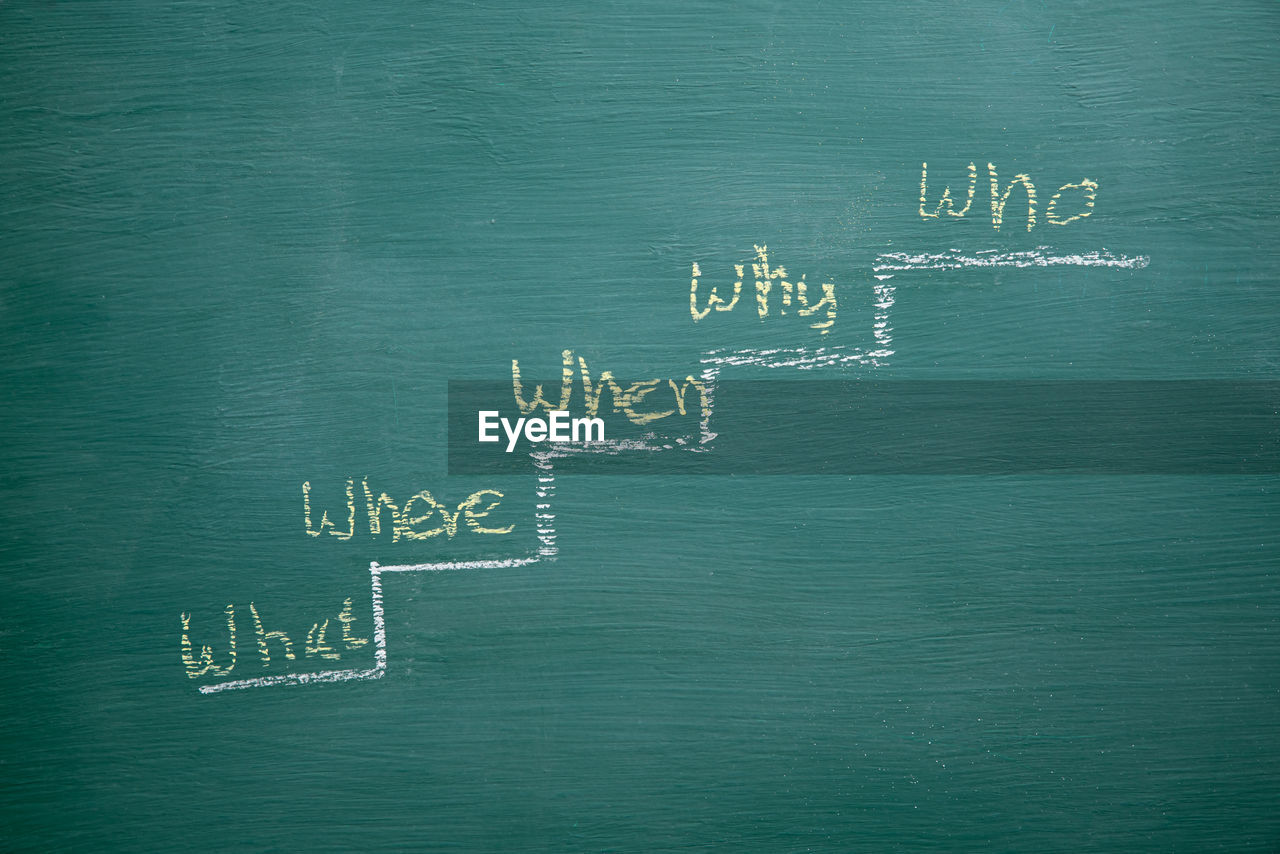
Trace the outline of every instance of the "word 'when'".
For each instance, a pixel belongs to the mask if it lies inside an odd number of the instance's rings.
[[[686,395],[691,386],[698,390],[701,418],[710,418],[710,401],[705,383],[688,375],[681,385],[671,378],[665,381],[673,395],[668,408],[640,409],[642,405],[654,406],[653,402],[646,402],[645,398],[663,386],[663,379],[642,380],[632,383],[625,388],[615,379],[612,371],[604,370],[594,379],[584,358],[576,357],[577,373],[581,381],[585,413],[590,418],[594,418],[600,410],[603,393],[609,391],[614,413],[622,412],[632,424],[641,425],[667,418],[678,413],[682,416],[686,415]],[[543,384],[536,384],[532,399],[526,399],[519,361],[512,359],[512,384],[515,401],[521,414],[528,415],[541,408],[549,413],[556,411],[570,411],[575,385],[575,358],[573,350],[562,350],[562,377],[558,402],[546,400]]]

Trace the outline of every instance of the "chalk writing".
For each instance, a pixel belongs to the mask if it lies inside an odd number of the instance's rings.
[[[950,186],[945,187],[942,195],[934,212],[930,213],[926,212],[925,208],[927,201],[927,162],[922,164],[922,174],[920,188],[920,204],[919,213],[922,218],[938,218],[944,209],[948,216],[959,218],[964,217],[971,207],[975,193],[977,181],[977,173],[976,164],[972,162],[968,165],[969,179],[966,202],[963,208],[955,211]]]
[[[353,650],[366,645],[369,641],[364,638],[358,638],[353,635],[351,626],[357,619],[353,614],[353,604],[351,598],[345,598],[344,606],[337,618],[342,625],[342,642],[348,649]]]
[[[1063,185],[1051,199],[1046,212],[1046,218],[1052,225],[1065,225],[1071,222],[1090,216],[1095,202],[1098,185],[1095,181],[1086,178],[1078,183],[1071,183]],[[1055,208],[1063,193],[1069,190],[1083,190],[1084,210],[1077,214],[1063,218],[1056,214]]]
[[[778,286],[778,314],[783,317],[791,307],[799,317],[813,317],[820,314],[824,318],[810,325],[822,335],[827,334],[834,323],[838,309],[834,283],[829,282],[821,284],[822,296],[815,304],[810,302],[806,278],[803,273],[797,281],[791,282],[783,266],[770,267],[767,245],[754,245],[755,255],[751,266],[755,281],[755,292],[758,317],[762,320],[770,315],[770,298],[775,282]],[[691,315],[695,323],[705,319],[713,309],[718,312],[730,312],[740,301],[746,264],[733,264],[736,274],[732,298],[726,302],[719,294],[718,285],[712,286],[704,308],[699,308],[698,289],[702,272],[696,260],[692,265],[692,274],[689,303]]]
[[[236,625],[233,605],[228,604],[225,609],[226,623],[229,637],[228,646],[228,664],[220,667],[214,663],[212,649],[209,645],[202,645],[198,661],[192,654],[192,646],[189,635],[190,627],[190,615],[185,613],[180,616],[182,631],[180,644],[182,660],[189,678],[197,678],[205,675],[224,676],[230,674],[235,668],[237,659],[236,642]]]
[[[237,634],[234,605],[228,604],[224,610],[228,635],[226,666],[215,665],[212,647],[202,644],[199,657],[194,656],[190,633],[191,616],[186,613],[180,615],[182,628],[180,644],[181,657],[188,677],[193,679],[206,676],[225,677],[234,671],[237,665]],[[351,625],[357,620],[353,613],[352,598],[347,598],[337,619],[342,625],[341,649],[326,643],[326,635],[330,622],[329,618],[313,623],[306,636],[303,652],[306,659],[340,660],[342,651],[354,651],[366,645],[369,639],[354,636]],[[282,655],[284,662],[292,662],[298,659],[291,637],[283,631],[267,631],[256,604],[251,602],[248,607],[252,620],[260,664],[263,669],[273,668],[272,651],[273,644]],[[278,665],[282,662],[278,656],[274,663]]]
[[[514,524],[494,528],[482,523],[500,504],[504,494],[494,489],[482,489],[470,495],[451,510],[449,506],[439,501],[426,489],[413,495],[401,506],[383,491],[376,498],[366,478],[361,483],[367,519],[367,531],[372,538],[383,534],[384,510],[389,517],[393,543],[401,539],[424,540],[444,535],[448,539],[453,539],[459,531],[460,516],[464,527],[477,535],[508,535],[514,528]],[[302,484],[305,531],[312,537],[319,537],[326,532],[342,541],[350,540],[356,532],[356,502],[353,478],[347,478],[345,484],[347,528],[339,529],[330,519],[327,511],[322,511],[319,526],[313,525],[310,480]],[[435,519],[434,527],[422,528]]]
[[[1077,183],[1068,183],[1060,186],[1051,199],[1046,212],[1046,219],[1050,224],[1062,226],[1092,215],[1098,188],[1096,181],[1086,178]],[[1035,185],[1028,174],[1022,173],[1015,175],[1002,192],[995,165],[989,162],[987,166],[990,191],[990,209],[993,228],[998,232],[1004,220],[1005,209],[1015,189],[1020,186],[1024,189],[1027,200],[1027,232],[1036,226],[1036,213],[1037,197]],[[920,182],[919,215],[925,219],[938,219],[944,211],[949,217],[964,218],[969,211],[974,198],[978,179],[976,164],[972,161],[968,166],[968,185],[965,205],[957,211],[950,185],[946,186],[932,212],[928,212],[928,164],[923,162]],[[1061,215],[1056,208],[1066,192],[1079,191],[1083,206],[1077,213],[1067,216]]]
[[[632,424],[643,425],[679,414],[687,415],[687,394],[691,387],[698,390],[700,410],[704,416],[709,415],[709,400],[705,383],[689,375],[679,384],[673,379],[664,380],[660,378],[642,380],[630,383],[625,389],[608,369],[593,377],[585,358],[576,357],[576,365],[581,383],[583,399],[582,407],[590,419],[597,415],[604,392],[609,392],[613,413],[622,413]],[[532,397],[526,400],[519,360],[512,359],[512,385],[515,402],[521,414],[528,415],[541,408],[547,411],[572,411],[575,371],[575,356],[572,350],[562,350],[561,384],[558,402],[547,401],[543,384],[535,385]],[[672,397],[662,404],[648,402],[657,409],[640,409],[648,395],[661,388],[669,389]]]
[[[696,447],[682,438],[668,443],[650,433],[638,439],[584,441],[579,449],[541,449],[531,453],[537,473],[535,523],[539,545],[536,552],[514,557],[387,566],[370,563],[373,664],[284,672],[306,660],[334,661],[371,643],[354,632],[352,600],[347,598],[339,615],[314,621],[304,635],[269,628],[255,602],[248,605],[260,667],[273,672],[199,686],[202,694],[276,685],[379,679],[387,672],[387,637],[382,602],[382,577],[387,574],[484,569],[514,569],[556,559],[554,460],[579,452],[707,450],[717,434],[710,427],[715,384],[722,368],[741,366],[811,370],[857,365],[877,367],[894,354],[889,316],[896,289],[886,281],[903,272],[998,267],[1018,268],[1064,266],[1140,269],[1149,264],[1147,256],[1127,256],[1098,251],[1061,255],[1044,246],[1029,251],[977,250],[975,254],[887,252],[876,256],[872,266],[874,314],[870,339],[865,346],[779,347],[760,349],[711,349],[702,354],[699,378],[619,381],[609,369],[596,373],[570,349],[562,350],[559,395],[537,383],[529,395],[518,360],[512,359],[512,392],[520,414],[570,412],[580,385],[580,410],[593,419],[604,409],[623,416],[638,426],[689,413],[689,389],[697,389],[700,439]],[[446,504],[423,489],[402,504],[361,479],[358,498],[355,478],[344,479],[345,512],[321,511],[318,526],[313,519],[310,480],[302,483],[305,530],[309,536],[352,540],[359,527],[375,538],[388,531],[393,540],[452,539],[460,530],[489,535],[509,534],[514,527],[485,521],[501,504],[501,491],[480,489],[456,505]],[[834,283],[821,284],[821,296],[812,302],[805,275],[796,280],[781,265],[771,265],[768,247],[757,244],[751,266],[757,315],[762,321],[772,314],[815,318],[810,327],[826,335],[834,323],[838,309]],[[180,659],[189,678],[229,676],[238,664],[236,610],[228,604],[224,611],[226,631],[225,651],[215,656],[215,645],[192,643],[190,614],[181,614]],[[1044,220],[1059,227],[1092,215],[1099,183],[1087,178],[1060,186],[1044,210]],[[993,229],[999,231],[1019,187],[1027,198],[1027,231],[1037,224],[1037,191],[1029,174],[1018,174],[1002,187],[994,164],[987,163]],[[689,309],[695,324],[718,312],[732,312],[741,302],[747,262],[733,265],[736,274],[731,293],[713,285],[699,302],[700,265],[693,263]],[[927,163],[922,163],[919,213],[924,219],[963,218],[970,214],[979,183],[976,162],[970,162],[963,204],[949,185],[929,211]],[[364,514],[356,512],[362,498]]]
[[[387,671],[386,627],[382,601],[382,574],[518,568],[555,560],[558,554],[555,527],[555,514],[552,508],[555,488],[554,466],[546,454],[536,452],[532,455],[538,472],[535,492],[538,499],[535,523],[539,544],[535,554],[510,558],[453,561],[385,566],[371,561],[369,570],[373,637],[372,644],[373,665],[332,669],[277,672],[199,685],[200,694],[208,694],[262,687],[380,679]],[[229,660],[232,666],[220,667],[215,665],[211,648],[204,646],[199,660],[194,654],[189,634],[190,615],[181,614],[183,630],[181,644],[184,667],[191,678],[207,675],[218,677],[226,676],[234,669],[236,642],[234,606],[228,605],[225,611],[229,634]],[[337,618],[342,625],[342,645],[347,650],[356,650],[369,644],[369,639],[355,636],[350,625],[356,621],[352,607],[352,599],[348,598]],[[325,637],[325,624],[313,623],[304,652],[322,658],[339,651],[329,646]]]

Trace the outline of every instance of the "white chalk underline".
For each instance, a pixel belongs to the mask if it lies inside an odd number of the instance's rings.
[[[1143,269],[1150,263],[1150,257],[1117,255],[1105,250],[1097,250],[1079,254],[1054,255],[1048,246],[1040,246],[1033,250],[1002,252],[998,250],[983,250],[969,256],[955,249],[940,253],[923,253],[891,252],[878,255],[873,265],[873,272],[924,270],[955,270],[971,268],[1007,267],[1020,268],[1060,266],[1103,267],[1130,269]]]

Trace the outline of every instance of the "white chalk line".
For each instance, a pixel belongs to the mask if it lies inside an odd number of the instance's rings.
[[[374,574],[391,573],[448,571],[491,568],[513,568],[539,562],[537,557],[495,559],[441,562],[401,565],[381,565],[375,562],[371,564],[370,569]]]
[[[895,352],[891,349],[892,337],[890,314],[895,302],[895,287],[877,280],[873,287],[874,313],[872,327],[874,349],[867,350],[857,347],[838,345],[810,348],[803,347],[781,348],[713,349],[702,354],[701,363],[717,371],[722,367],[756,366],[773,369],[782,368],[804,370],[855,365],[878,367],[884,364]]]
[[[918,270],[955,270],[971,268],[1009,267],[1020,268],[1062,266],[1101,267],[1128,269],[1142,269],[1150,264],[1150,256],[1133,256],[1117,255],[1106,250],[1094,251],[1081,254],[1055,255],[1049,246],[1040,246],[1033,250],[1004,252],[997,250],[982,250],[970,256],[954,249],[941,253],[921,253],[891,252],[878,255],[873,265],[873,272],[878,280],[892,278],[892,272]]]
[[[199,689],[200,693],[211,694],[225,691],[285,684],[305,684],[315,682],[335,682],[381,678],[385,668],[375,667],[371,669],[361,670],[341,670],[308,672],[238,680],[202,686]]]
[[[535,494],[540,500],[535,506],[535,534],[539,542],[537,553],[539,557],[554,561],[559,551],[556,543],[555,516],[551,503],[555,493],[554,465],[550,458],[538,452],[533,452],[530,456],[538,473]]]

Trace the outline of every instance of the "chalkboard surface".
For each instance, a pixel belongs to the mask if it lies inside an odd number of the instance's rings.
[[[951,6],[890,3],[0,3],[0,286],[4,723],[0,752],[0,850],[55,851],[1275,851],[1280,844],[1280,516],[1277,452],[1280,10],[1273,4],[995,2]],[[451,391],[487,388],[499,418],[599,417],[604,436],[560,443],[520,433],[502,467],[471,466],[484,407],[450,410]],[[871,468],[848,464],[916,446],[943,453]],[[1022,424],[1059,457],[1028,462]],[[924,382],[958,395],[965,416],[950,416]],[[1073,467],[1078,443],[1106,456],[1109,465]],[[873,408],[860,388],[906,390]],[[996,398],[1014,420],[980,417]],[[750,463],[730,450],[760,439]]]

